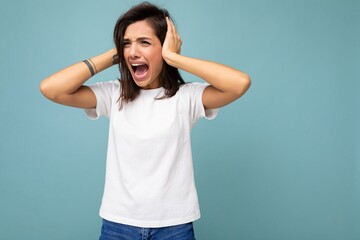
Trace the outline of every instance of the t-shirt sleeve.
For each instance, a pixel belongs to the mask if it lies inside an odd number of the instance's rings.
[[[217,115],[219,111],[219,109],[207,109],[205,110],[202,100],[202,96],[204,89],[210,84],[199,83],[193,82],[195,83],[187,83],[186,86],[187,90],[187,94],[189,98],[190,108],[190,117],[193,125],[201,118],[205,117],[203,118],[210,120],[214,119]]]
[[[96,97],[97,105],[96,103],[96,108],[92,109],[84,109],[85,112],[88,117],[93,120],[97,119],[102,115],[109,118],[114,100],[118,94],[120,90],[119,91],[120,84],[118,80],[115,81],[99,82],[88,86],[94,93]],[[116,98],[115,103],[117,100]]]

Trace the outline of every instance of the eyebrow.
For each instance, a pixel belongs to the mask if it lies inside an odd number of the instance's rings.
[[[136,41],[149,40],[151,41],[152,39],[148,37],[140,37],[136,39]],[[129,42],[130,42],[130,39],[128,38],[124,38],[123,41],[126,42],[124,41]]]

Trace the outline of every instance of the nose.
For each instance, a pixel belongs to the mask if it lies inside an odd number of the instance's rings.
[[[131,44],[129,51],[129,56],[134,59],[135,58],[139,58],[140,56],[139,50],[137,46],[137,44]]]

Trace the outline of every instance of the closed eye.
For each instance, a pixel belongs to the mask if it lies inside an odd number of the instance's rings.
[[[143,40],[139,42],[143,45],[150,45],[150,42]]]
[[[124,41],[123,43],[123,47],[126,47],[130,45],[130,42],[128,41]]]

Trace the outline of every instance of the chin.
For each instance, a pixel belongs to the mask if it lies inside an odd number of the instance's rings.
[[[134,80],[135,83],[138,87],[143,88],[149,88],[149,86],[151,82],[148,80],[140,81],[136,81]]]

